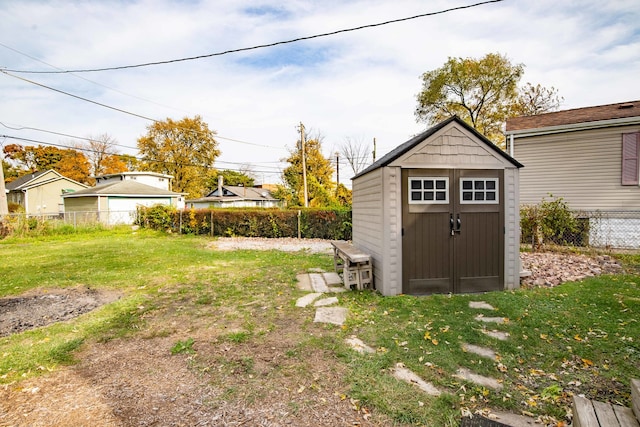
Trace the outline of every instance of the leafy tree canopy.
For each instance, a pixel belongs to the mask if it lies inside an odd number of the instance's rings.
[[[209,129],[207,125],[199,115],[192,118],[186,117],[179,121],[175,121],[169,118],[164,121],[158,121],[147,127],[147,134],[138,139],[138,148],[142,158],[142,167],[146,170],[173,175],[173,191],[187,193],[189,198],[203,197],[211,178],[215,173],[214,162],[220,154],[218,143],[215,139],[216,132]]]
[[[334,169],[330,162],[322,153],[321,137],[308,138],[305,142],[305,157],[307,180],[308,195],[310,207],[327,207],[336,205],[335,193],[336,185],[333,179]],[[295,206],[304,206],[304,195],[302,167],[302,152],[299,140],[296,149],[292,151],[286,160],[290,165],[283,172],[283,179],[285,186],[289,191],[290,197],[290,205]],[[281,194],[279,191],[275,194]]]
[[[20,171],[19,175],[21,176],[27,173],[52,169],[69,178],[82,183],[88,184],[90,175],[88,159],[83,153],[73,149],[61,149],[49,146],[22,146],[18,144],[11,144],[3,148],[6,158],[10,159],[16,164],[16,168]]]
[[[232,170],[223,170],[215,175],[210,182],[209,187],[212,190],[216,188],[218,181],[218,177],[221,176],[223,177],[223,181],[225,185],[236,186],[253,187],[255,184],[255,179],[246,173],[238,171]]]
[[[496,53],[490,53],[480,59],[468,58],[451,58],[440,68],[422,74],[423,87],[417,97],[418,103],[415,113],[417,120],[433,125],[456,114],[492,141],[499,145],[504,144],[503,125],[508,117],[523,114],[537,114],[552,111],[558,108],[560,101],[554,88],[547,89],[539,85],[534,86],[530,83],[522,89],[517,88],[524,71],[524,65],[511,63],[507,57]]]

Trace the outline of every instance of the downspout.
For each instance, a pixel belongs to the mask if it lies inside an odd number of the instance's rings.
[[[510,155],[513,159],[514,157],[514,134],[511,134],[510,137],[510,145],[509,143]]]

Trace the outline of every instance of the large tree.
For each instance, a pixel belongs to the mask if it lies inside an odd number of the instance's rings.
[[[204,195],[211,176],[215,174],[214,163],[219,154],[218,143],[215,139],[216,132],[211,130],[199,115],[192,118],[186,117],[179,121],[175,121],[169,118],[164,121],[158,121],[147,127],[147,134],[138,139],[138,148],[142,157],[143,167],[150,171],[173,175],[173,191],[187,193],[189,198],[196,198]]]
[[[433,125],[456,114],[494,142],[500,145],[505,141],[502,130],[506,118],[523,113],[532,113],[539,114],[557,109],[559,102],[554,88],[548,89],[531,85],[519,90],[518,84],[524,72],[524,64],[513,64],[505,55],[491,53],[479,59],[469,58],[451,58],[440,68],[422,74],[423,87],[417,97],[418,103],[415,113],[417,120]]]
[[[26,173],[52,169],[69,178],[82,183],[88,184],[90,181],[89,163],[86,157],[82,152],[72,149],[64,149],[48,146],[24,146],[17,144],[11,144],[3,148],[7,158],[11,160],[16,164],[18,169]]]
[[[309,207],[323,207],[336,206],[338,202],[335,196],[336,185],[332,178],[334,169],[330,162],[322,153],[321,136],[306,139],[304,146]],[[276,197],[283,197],[291,206],[304,206],[304,195],[302,159],[302,148],[299,140],[296,149],[290,152],[290,156],[286,160],[290,165],[283,172],[283,180],[286,186],[276,193]]]

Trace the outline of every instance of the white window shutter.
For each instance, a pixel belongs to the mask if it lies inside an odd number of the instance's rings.
[[[634,133],[622,134],[622,185],[639,185],[639,171],[640,149],[640,132]]]

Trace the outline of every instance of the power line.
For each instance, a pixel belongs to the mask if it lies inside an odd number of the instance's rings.
[[[0,134],[0,138],[10,139],[60,148],[78,151],[98,153],[100,151],[85,147],[72,147],[65,145],[27,138],[14,136],[10,135]],[[120,153],[113,153],[105,152],[106,155],[113,156],[122,156],[131,157],[137,160],[152,163],[158,163],[166,165],[187,166],[192,166],[203,167],[203,165],[188,163],[184,163],[161,160],[129,155],[124,155]],[[255,173],[273,174],[281,171],[256,170]],[[234,162],[216,161],[216,162],[220,163],[239,164]],[[228,170],[232,170],[238,172],[243,172],[243,170],[227,168]],[[213,170],[219,168],[204,166],[207,169]]]
[[[343,29],[314,35],[300,37],[287,40],[241,48],[234,49],[213,53],[176,59],[121,66],[87,69],[48,71],[25,70],[5,69],[7,71],[19,73],[46,74],[82,73],[93,72],[110,71],[145,67],[196,60],[225,55],[235,53],[254,50],[292,43],[307,40],[324,37],[371,28],[432,16],[443,14],[454,11],[468,9],[488,4],[501,2],[505,0],[487,0],[480,2],[468,5],[454,7],[434,12],[429,12],[408,17],[390,20],[382,22]]]
[[[0,72],[6,75],[20,80],[40,87],[87,102],[109,109],[156,123],[160,123],[161,121],[156,119],[122,109],[105,104],[86,98],[55,88],[12,74],[4,70],[0,69]],[[284,149],[283,147],[268,146],[268,145],[253,143],[232,138],[221,136],[216,133],[215,137],[219,139],[255,146],[267,148]],[[183,128],[183,130],[194,131],[191,129]]]

